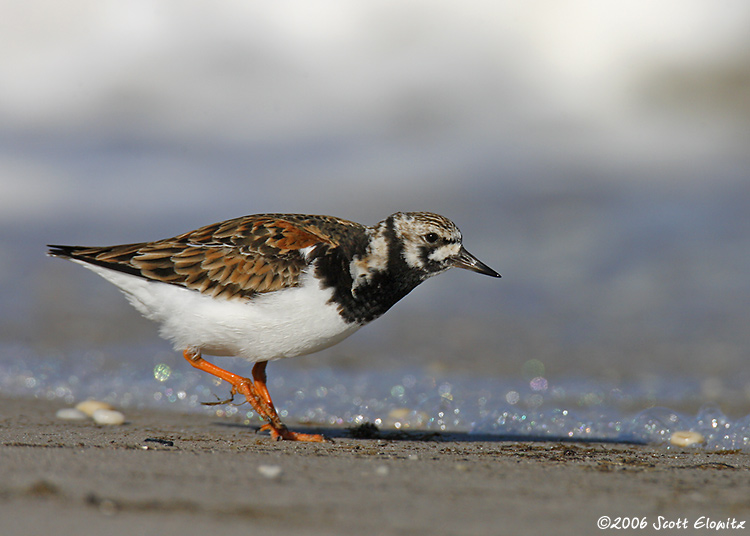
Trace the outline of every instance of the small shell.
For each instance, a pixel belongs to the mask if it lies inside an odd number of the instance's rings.
[[[98,409],[92,414],[93,419],[97,424],[104,425],[120,425],[125,422],[125,418],[124,414],[118,411],[109,409]]]
[[[57,418],[65,420],[83,420],[89,418],[86,414],[79,410],[74,408],[63,408],[58,410],[56,414]]]
[[[258,472],[263,476],[269,479],[276,479],[280,477],[282,473],[282,467],[278,465],[258,465]]]
[[[94,414],[98,409],[111,410],[115,409],[108,403],[95,400],[87,400],[79,403],[74,408],[92,418]]]
[[[375,474],[379,476],[384,476],[382,477],[388,476],[390,471],[389,470],[388,466],[384,465],[379,465],[379,466],[375,468]]]
[[[690,431],[677,431],[672,434],[670,438],[670,443],[675,446],[686,447],[701,444],[705,442],[704,436],[698,432]]]

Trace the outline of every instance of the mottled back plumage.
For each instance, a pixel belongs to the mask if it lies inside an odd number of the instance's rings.
[[[51,246],[51,254],[88,262],[148,279],[181,286],[218,298],[252,298],[255,294],[270,292],[297,285],[301,271],[307,266],[310,255],[315,248],[349,250],[354,239],[364,236],[364,225],[333,217],[290,214],[262,214],[237,218],[206,226],[174,237],[153,242],[101,247]]]

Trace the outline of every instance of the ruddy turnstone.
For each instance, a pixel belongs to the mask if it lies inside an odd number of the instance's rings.
[[[258,414],[268,422],[261,427],[275,439],[322,441],[323,436],[291,432],[281,421],[266,386],[267,361],[313,353],[339,342],[384,313],[420,283],[455,266],[498,278],[499,274],[470,254],[462,245],[462,234],[454,223],[441,215],[425,212],[398,212],[371,227],[329,216],[293,214],[259,214],[228,220],[159,241],[103,247],[50,245],[49,255],[67,258],[90,269],[120,288],[132,305],[146,317],[161,324],[160,334],[173,343],[191,365],[232,384],[232,395],[243,394]],[[252,379],[231,373],[203,359],[203,353],[218,356],[235,355],[253,363]]]

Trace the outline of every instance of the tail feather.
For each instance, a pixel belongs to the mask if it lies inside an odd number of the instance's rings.
[[[55,245],[48,244],[47,247],[50,248],[47,253],[50,256],[66,258],[70,258],[74,257],[75,251],[83,248],[79,246]]]
[[[90,264],[101,266],[101,267],[141,277],[145,277],[141,271],[126,262],[119,262],[99,258],[98,255],[103,252],[111,251],[114,247],[96,248],[81,246],[55,245],[47,245],[49,249],[47,253],[50,256],[68,259]],[[135,251],[139,244],[120,246],[121,247],[131,246]]]

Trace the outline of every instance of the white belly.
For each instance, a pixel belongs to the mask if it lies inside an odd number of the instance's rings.
[[[215,299],[176,285],[157,282],[75,260],[120,288],[133,306],[146,317],[161,324],[160,334],[173,343],[176,350],[193,349],[212,355],[233,355],[255,362],[309,354],[336,344],[356,331],[361,325],[346,323],[338,313],[336,307],[329,303],[333,289],[321,289],[319,283],[309,274],[303,274],[298,287],[255,296],[251,301]]]

